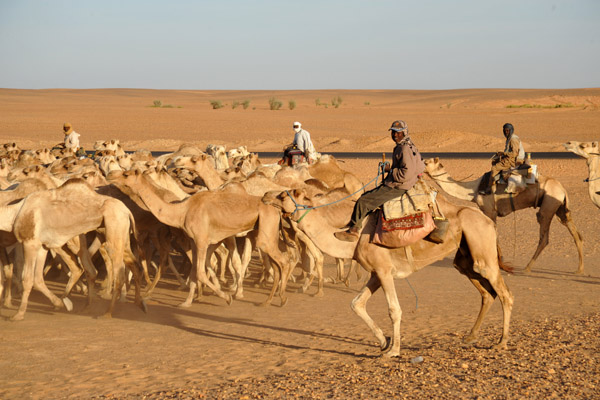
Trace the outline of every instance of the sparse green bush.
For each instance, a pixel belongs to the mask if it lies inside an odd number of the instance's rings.
[[[571,108],[577,106],[571,103],[559,103],[552,105],[528,104],[514,105],[516,104],[507,105],[506,108],[539,108],[543,109],[562,108]]]
[[[169,104],[165,105],[164,105],[160,108],[174,108],[174,106]]]
[[[315,104],[316,106],[320,106],[321,104],[321,102],[319,98],[315,99]]]
[[[341,96],[337,95],[339,96],[334,97],[331,101],[331,105],[337,108],[341,105],[343,100],[342,100]]]
[[[269,100],[269,104],[270,110],[279,110],[283,105],[283,103],[273,97],[272,96]]]
[[[242,105],[243,109],[247,109],[249,107],[250,101],[251,100],[246,100],[242,102]]]
[[[232,109],[238,108],[237,107],[241,104],[238,101],[234,101],[232,104]]]
[[[223,107],[223,105],[221,101],[219,100],[211,100],[210,103],[213,109],[219,109]]]
[[[369,101],[365,101],[364,104],[364,105],[369,106],[370,106],[370,102]]]
[[[290,100],[288,104],[290,110],[294,110],[296,106],[296,102],[294,100]]]
[[[162,107],[162,103],[161,100],[154,100],[153,105],[153,107]]]

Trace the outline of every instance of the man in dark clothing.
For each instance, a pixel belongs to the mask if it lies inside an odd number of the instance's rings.
[[[382,206],[385,202],[401,196],[417,182],[419,175],[423,173],[425,166],[421,155],[408,134],[407,124],[402,120],[394,121],[390,129],[392,138],[396,144],[393,153],[392,165],[386,164],[385,169],[388,173],[380,186],[363,194],[356,202],[348,229],[344,231],[335,233],[337,239],[347,241],[357,241],[362,226],[362,222],[368,213]]]
[[[514,134],[514,128],[512,124],[507,123],[503,125],[503,133],[506,139],[505,148],[503,152],[498,152],[492,159],[492,163],[491,172],[487,181],[483,183],[488,185],[482,187],[478,194],[484,195],[491,194],[495,176],[502,171],[508,170],[523,162],[525,157],[525,154],[523,146],[518,136]]]

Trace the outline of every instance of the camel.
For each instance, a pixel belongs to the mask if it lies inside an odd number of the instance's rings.
[[[145,305],[141,299],[139,279],[136,268],[131,265],[133,258],[130,248],[129,235],[130,227],[135,232],[135,225],[131,213],[123,203],[115,199],[97,194],[82,179],[72,179],[56,189],[32,193],[24,199],[13,205],[2,207],[0,230],[12,231],[24,249],[23,288],[21,303],[17,312],[10,320],[23,320],[26,311],[29,295],[33,286],[42,292],[57,308],[72,308],[67,298],[61,300],[48,289],[43,280],[43,266],[49,249],[59,249],[74,237],[79,236],[84,246],[85,240],[84,233],[94,230],[104,225],[106,241],[105,246],[110,259],[110,265],[106,268],[113,268],[115,274],[116,288],[120,289],[125,282],[124,264],[127,262],[136,279],[135,301],[145,312]],[[120,291],[115,289],[106,316],[111,315]],[[91,300],[94,278],[93,271],[88,271],[88,278],[91,282],[89,296]]]
[[[528,185],[524,191],[515,196],[503,192],[505,185],[497,185],[496,193],[488,195],[482,195],[477,192],[481,179],[464,182],[455,181],[444,168],[438,157],[425,160],[426,168],[425,172],[432,179],[448,194],[457,198],[474,202],[490,218],[495,221],[498,216],[503,217],[517,210],[529,208],[540,208],[536,214],[540,229],[540,236],[537,248],[525,269],[525,273],[530,273],[533,265],[544,248],[548,245],[550,225],[554,216],[558,217],[562,224],[565,225],[573,238],[579,254],[579,263],[576,274],[584,274],[583,249],[583,240],[571,217],[567,192],[559,181],[549,177],[538,176],[538,182],[534,185]]]
[[[137,195],[157,219],[167,225],[182,229],[193,241],[193,266],[188,297],[179,307],[190,307],[197,287],[200,283],[207,286],[230,305],[232,301],[231,295],[222,291],[220,287],[211,281],[207,275],[206,264],[218,244],[230,237],[253,230],[258,221],[258,229],[255,246],[275,261],[277,274],[282,275],[279,293],[282,305],[286,304],[285,287],[291,271],[289,262],[278,247],[280,216],[278,210],[262,203],[260,197],[245,194],[207,191],[199,192],[180,202],[168,203],[161,197],[159,188],[141,172],[137,170],[111,175],[109,180],[128,194]],[[237,282],[238,292],[242,289],[243,272],[238,271]],[[275,283],[265,304],[270,304],[277,286]]]
[[[588,190],[591,201],[600,209],[600,149],[598,141],[588,142],[569,141],[563,145],[567,150],[585,158],[588,166],[588,178],[583,182],[588,182]]]
[[[460,273],[467,276],[480,293],[482,300],[480,310],[476,321],[465,341],[470,344],[476,340],[483,319],[496,297],[500,298],[503,311],[503,328],[501,338],[494,347],[506,348],[508,339],[510,319],[514,297],[504,282],[500,273],[500,259],[497,251],[495,224],[479,210],[473,207],[462,207],[454,205],[440,195],[437,196],[440,209],[451,224],[441,245],[422,240],[408,247],[392,249],[369,243],[376,226],[377,214],[370,214],[364,222],[358,242],[343,242],[334,237],[334,233],[340,229],[330,225],[326,217],[328,212],[327,208],[317,208],[306,214],[296,210],[296,204],[312,205],[311,201],[305,198],[302,191],[289,191],[278,194],[268,193],[263,198],[264,202],[280,208],[291,215],[292,220],[298,221],[304,215],[299,227],[309,236],[320,250],[340,258],[352,258],[362,265],[372,276],[352,302],[352,309],[367,325],[375,336],[385,357],[399,356],[400,348],[400,325],[402,313],[394,284],[394,278],[404,278],[416,271],[455,252],[454,265]],[[369,297],[382,286],[387,301],[389,314],[394,333],[388,338],[367,313],[366,307]]]

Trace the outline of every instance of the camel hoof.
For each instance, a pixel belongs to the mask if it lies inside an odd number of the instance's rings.
[[[288,300],[286,296],[285,298],[281,298],[281,302],[280,307],[282,307],[286,305]]]
[[[343,282],[348,289],[349,285],[350,287],[349,280],[345,279],[347,280],[343,280]]]
[[[243,299],[244,297],[243,293],[241,292],[239,293],[235,293],[234,295],[234,299],[239,300],[239,299]]]
[[[229,294],[226,294],[227,297],[225,299],[227,303],[227,305],[231,305],[233,301],[233,297]]]
[[[104,314],[101,317],[101,318],[106,319],[112,319],[112,315],[111,312],[108,312]]]
[[[140,302],[139,306],[144,313],[147,313],[148,311],[147,305],[145,300],[143,298]]]
[[[322,290],[318,290],[313,296],[313,297],[317,297],[319,298],[324,297],[324,292]]]
[[[272,301],[264,301],[266,302],[259,303],[258,306],[261,307],[265,307],[270,306],[271,302]]]
[[[382,347],[381,345],[381,350],[382,352],[386,352],[390,349],[392,341],[391,338],[386,336],[385,338],[386,342]]]
[[[16,313],[18,314],[16,314],[12,317],[9,319],[12,321],[22,321],[24,319],[24,315],[20,314]]]
[[[507,343],[505,342],[501,342],[491,346],[491,349],[496,350],[506,350],[507,348]]]
[[[62,300],[63,303],[65,308],[68,312],[71,312],[73,309],[73,304],[71,300],[68,297],[64,297]]]
[[[476,336],[472,335],[469,335],[463,339],[463,343],[468,344],[472,344],[476,342]]]
[[[399,350],[395,350],[397,351],[389,351],[382,354],[381,357],[388,358],[400,357],[399,356]]]
[[[189,308],[191,307],[191,303],[189,303],[185,302],[180,304],[176,307],[180,308],[184,308],[182,309]]]
[[[110,293],[106,292],[99,292],[98,294],[102,299],[107,300],[112,300],[112,295]]]

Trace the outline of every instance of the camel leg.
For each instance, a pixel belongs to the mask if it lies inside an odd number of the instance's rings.
[[[579,261],[578,270],[577,268],[576,274],[584,274],[583,247],[583,239],[581,235],[578,231],[571,217],[570,212],[566,207],[564,203],[558,209],[556,214],[563,225],[566,226],[572,236],[578,251]]]
[[[275,270],[281,271],[281,280],[279,290],[281,301],[281,306],[285,305],[287,300],[285,293],[286,287],[291,271],[291,266],[289,261],[279,249],[278,245],[279,240],[280,214],[274,207],[266,205],[262,205],[259,211],[259,220],[258,231],[256,241],[256,246],[269,256],[276,265]],[[276,279],[273,284],[276,285],[277,281]]]
[[[394,277],[389,273],[385,273],[383,276],[378,274],[388,305],[388,310],[389,316],[392,322],[393,332],[391,342],[387,347],[383,349],[383,356],[388,357],[395,357],[399,356],[400,350],[400,329],[402,312],[397,295],[394,283]]]
[[[67,297],[70,293],[73,287],[78,281],[83,274],[83,269],[78,266],[76,256],[71,251],[67,251],[63,248],[56,248],[55,251],[57,255],[59,255],[63,262],[66,264],[70,271],[69,281],[68,281],[63,294],[63,297]]]
[[[107,250],[106,241],[98,250],[103,258],[106,268],[106,277],[101,290],[99,294],[103,299],[110,300],[114,289],[114,270],[115,266],[112,265],[112,260],[108,250]]]
[[[21,303],[17,312],[11,319],[13,321],[23,320],[27,308],[29,295],[33,287],[34,287],[44,294],[57,309],[67,305],[65,304],[47,288],[43,279],[43,271],[47,253],[47,250],[40,246],[30,243],[24,244],[25,250],[25,259],[23,269],[23,290]]]
[[[537,213],[537,218],[540,228],[540,236],[538,246],[532,258],[526,267],[525,272],[530,273],[533,265],[537,259],[539,255],[548,244],[549,242],[549,230],[551,221],[554,213],[549,215],[545,213],[544,214],[541,209]]]
[[[382,351],[389,345],[388,338],[386,338],[383,332],[367,313],[366,305],[371,296],[381,287],[381,281],[375,272],[371,272],[371,277],[356,297],[352,300],[351,307],[354,312],[364,321],[371,330],[379,342],[380,347]]]
[[[459,250],[456,254],[454,261],[454,266],[459,272],[467,277],[480,293],[481,297],[481,307],[475,323],[471,330],[469,335],[462,340],[468,344],[474,343],[478,335],[483,319],[493,304],[497,294],[493,289],[488,281],[482,278],[480,275],[473,272],[473,262],[471,258],[463,255],[463,251]],[[466,243],[462,242],[464,246]],[[466,252],[468,255],[468,250]]]
[[[5,248],[1,247],[0,250],[0,259],[2,263],[2,268],[0,271],[0,300],[2,297],[3,292],[2,287],[4,284],[4,307],[9,308],[13,308],[12,301],[12,289],[13,267],[13,262],[11,262]]]
[[[294,229],[299,240],[303,242],[305,246],[308,253],[313,257],[318,279],[318,287],[317,292],[314,296],[321,297],[324,295],[323,286],[324,282],[323,273],[323,265],[324,257],[322,253],[315,245],[311,239],[303,232],[297,228],[297,222],[291,222]],[[308,288],[312,282],[314,278],[314,272],[312,268],[311,268],[308,281],[308,285],[305,281],[306,288]]]
[[[509,335],[509,328],[514,298],[504,281],[500,273],[499,258],[497,251],[497,243],[495,226],[491,224],[472,224],[461,217],[475,211],[468,209],[464,209],[459,212],[459,217],[465,223],[461,223],[463,230],[460,247],[455,258],[455,266],[464,274],[470,278],[476,279],[481,286],[475,285],[482,295],[482,306],[477,320],[468,338],[475,339],[483,318],[490,307],[494,299],[487,299],[481,289],[485,290],[492,297],[498,296],[501,302],[503,311],[503,331],[500,341],[493,347],[502,349],[506,348]]]
[[[270,292],[268,298],[264,302],[259,305],[263,306],[267,306],[271,304],[275,293],[279,285],[280,275],[280,271],[278,267],[273,267],[271,261],[270,257],[266,254],[262,253],[262,257],[263,263],[265,270],[271,269],[273,272],[273,284]]]
[[[184,303],[180,304],[180,307],[190,307],[193,299],[196,286],[200,287],[200,283],[207,286],[218,296],[224,299],[230,305],[232,301],[231,295],[225,293],[216,285],[212,282],[207,275],[206,268],[207,260],[213,252],[208,252],[208,246],[202,245],[196,245],[195,250],[193,253],[193,257],[195,266],[195,280],[190,279],[190,289],[187,297]]]

